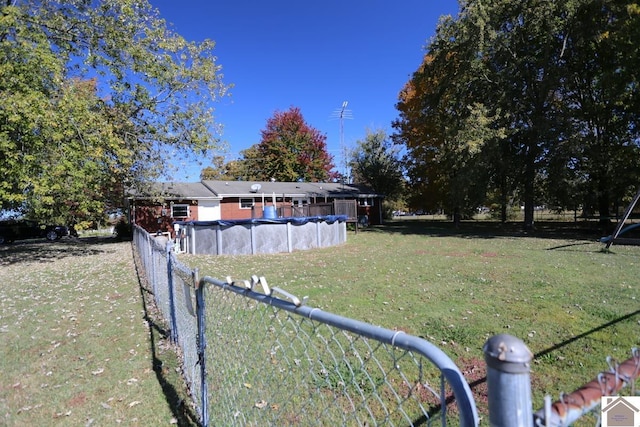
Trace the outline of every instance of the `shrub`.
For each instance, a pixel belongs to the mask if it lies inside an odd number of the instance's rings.
[[[127,222],[123,217],[115,224],[114,231],[114,236],[119,240],[132,240],[132,229],[131,224]]]

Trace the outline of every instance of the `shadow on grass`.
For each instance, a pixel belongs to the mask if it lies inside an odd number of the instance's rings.
[[[4,266],[22,263],[38,262],[43,263],[52,263],[61,259],[69,257],[79,257],[99,254],[104,253],[108,250],[105,246],[121,242],[111,237],[72,238],[66,237],[60,240],[51,242],[44,239],[23,240],[10,244],[0,245],[0,266]],[[104,245],[105,249],[96,249],[94,245]]]
[[[540,358],[575,342],[590,335],[619,323],[626,321],[640,315],[640,310],[635,311],[627,314],[570,338],[560,343],[554,345],[533,355],[532,361]],[[486,389],[483,391],[479,389],[487,383],[487,375],[483,377],[475,380],[469,383],[469,386],[476,399],[478,395],[486,391]],[[432,415],[436,415],[440,410],[440,406],[436,406],[429,417],[421,417],[413,421],[414,426],[423,425],[429,420]],[[444,403],[448,406],[456,401],[453,395],[449,395]],[[575,387],[576,390],[584,384],[577,384]],[[595,377],[598,373],[594,372],[593,376]]]
[[[184,382],[176,378],[170,378],[169,373],[177,367],[175,361],[168,360],[167,356],[162,357],[158,347],[164,342],[169,343],[170,333],[158,320],[161,316],[154,303],[154,297],[147,287],[148,282],[143,272],[138,268],[139,260],[135,250],[132,245],[132,254],[135,260],[135,265],[144,312],[144,319],[147,323],[149,329],[150,347],[152,358],[152,367],[170,408],[176,421],[176,425],[183,427],[202,427],[194,410],[193,405],[184,402],[189,399]],[[177,354],[170,350],[177,359]]]
[[[410,220],[395,220],[386,222],[382,225],[373,226],[359,230],[358,232],[412,235],[422,235],[434,237],[448,237],[477,238],[488,239],[500,237],[511,237],[586,240],[593,242],[598,241],[604,234],[597,224],[586,222],[536,222],[534,230],[528,231],[523,230],[522,223],[508,222],[503,224],[499,222],[485,221],[464,221],[456,227],[451,221],[444,221],[421,219],[412,219]]]
[[[553,250],[564,249],[577,246],[588,245],[592,243],[593,242],[582,242],[580,243],[574,243],[556,246],[546,249],[549,250]]]
[[[640,315],[640,309],[633,312],[627,314],[604,324],[585,332],[572,337],[571,338],[553,346],[549,348],[534,354],[534,359],[540,358],[552,352],[570,344],[580,339],[588,336],[594,333],[602,330],[621,322],[625,321],[634,317]]]

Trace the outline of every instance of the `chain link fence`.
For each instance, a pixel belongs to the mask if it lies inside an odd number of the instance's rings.
[[[442,351],[425,340],[305,306],[302,301],[278,288],[270,288],[265,279],[256,277],[237,283],[206,277],[198,281],[197,273],[180,263],[174,256],[171,243],[166,237],[150,235],[140,228],[134,227],[134,243],[160,312],[169,323],[172,341],[177,344],[182,354],[184,366],[183,372],[203,424],[251,426],[256,425],[358,425],[365,426],[446,425],[477,426],[478,415],[469,386],[458,368]]]
[[[134,230],[134,243],[140,264],[143,268],[153,294],[155,303],[162,315],[164,320],[169,323],[171,341],[176,344],[183,362],[183,374],[196,407],[201,412],[203,405],[202,374],[198,363],[200,358],[198,336],[198,326],[195,297],[195,272],[177,260],[172,251],[173,246],[167,237],[163,235],[155,236],[136,226]]]
[[[400,332],[385,329],[302,305],[300,300],[277,288],[270,288],[265,279],[255,277],[250,281],[230,283],[206,277],[200,282],[206,284],[207,339],[211,342],[205,355],[208,372],[210,417],[216,424],[245,426],[258,425],[382,425],[395,426],[418,425],[477,425],[477,415],[470,389],[454,363],[440,350],[424,340]],[[455,397],[455,405],[446,405],[447,399]],[[287,300],[276,298],[272,295],[283,295]]]
[[[170,327],[171,337],[183,360],[183,373],[202,425],[249,426],[268,425],[419,426],[479,426],[479,417],[470,388],[460,371],[447,355],[428,341],[397,331],[389,330],[306,306],[305,302],[281,289],[269,285],[265,278],[254,276],[249,280],[233,281],[229,278],[223,281],[209,277],[199,279],[198,273],[176,260],[171,240],[164,236],[151,235],[139,227],[134,227],[134,243],[138,262],[147,278],[157,306]],[[640,374],[640,351],[634,347],[630,359],[620,363],[607,358],[610,369],[601,373],[592,381],[554,402],[547,396],[544,407],[532,415],[529,376],[530,352],[517,338],[505,335],[491,337],[484,348],[488,369],[488,393],[491,424],[497,426],[569,426],[581,419],[600,425],[600,397],[617,396],[624,389],[627,395],[639,395],[636,380]]]

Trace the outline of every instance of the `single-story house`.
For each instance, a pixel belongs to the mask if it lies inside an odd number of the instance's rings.
[[[127,201],[130,213],[130,221],[150,232],[172,232],[174,221],[195,221],[219,218],[220,212],[220,198],[200,182],[192,183],[166,182],[154,184],[144,191],[136,191],[130,190]]]
[[[382,205],[383,195],[376,194],[365,186],[355,184],[263,181],[221,181],[206,180],[193,183],[167,182],[154,184],[148,192],[130,192],[128,199],[132,222],[137,224],[151,232],[172,232],[174,221],[200,221],[233,220],[257,218],[314,216],[331,215],[346,215],[352,223],[358,221],[373,224],[382,224]]]

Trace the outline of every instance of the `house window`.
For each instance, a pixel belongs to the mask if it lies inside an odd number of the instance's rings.
[[[254,205],[254,199],[252,198],[241,198],[240,201],[240,209],[251,209]]]
[[[171,213],[172,217],[177,218],[185,218],[189,217],[189,205],[177,204],[171,206]]]
[[[360,198],[358,199],[360,207],[361,206],[373,206],[373,198]]]

